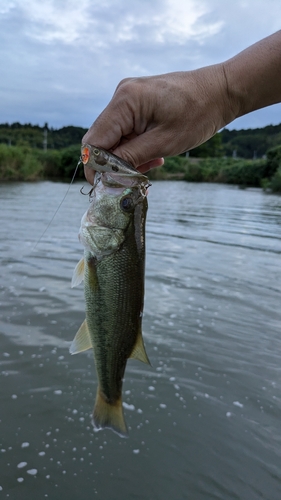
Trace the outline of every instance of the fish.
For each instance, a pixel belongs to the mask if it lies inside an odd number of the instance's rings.
[[[78,286],[84,279],[84,287],[86,318],[79,329],[70,347],[70,353],[75,354],[89,349],[93,350],[98,382],[96,398],[92,418],[92,423],[96,431],[107,428],[112,430],[122,437],[128,437],[128,428],[124,417],[122,401],[122,384],[128,358],[135,358],[145,363],[150,364],[145,348],[142,333],[142,321],[144,301],[145,245],[145,225],[148,206],[147,200],[148,178],[122,159],[105,150],[87,144],[82,146],[81,153],[82,162],[95,170],[94,184],[90,197],[90,206],[82,218],[79,234],[79,238],[84,247],[84,255],[75,268],[72,280],[72,286]]]

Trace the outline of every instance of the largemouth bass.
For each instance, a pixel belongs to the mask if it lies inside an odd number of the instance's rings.
[[[148,179],[126,162],[106,151],[86,144],[82,148],[82,161],[96,170],[90,205],[82,219],[79,238],[84,246],[84,258],[76,265],[71,286],[77,286],[84,278],[84,285],[86,308],[86,318],[77,333],[70,347],[70,352],[74,354],[92,348],[94,353],[95,364],[98,378],[98,386],[92,422],[96,430],[110,428],[123,437],[127,435],[127,427],[124,419],[122,403],[122,382],[128,358],[135,358],[149,364],[142,337],[142,319],[144,296],[145,230]]]

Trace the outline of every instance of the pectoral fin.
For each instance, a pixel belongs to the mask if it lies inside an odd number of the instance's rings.
[[[71,284],[71,288],[72,288],[79,285],[83,280],[84,278],[84,258],[82,258],[78,263],[75,268],[74,271]]]
[[[147,355],[144,344],[141,330],[139,330],[136,342],[134,347],[131,353],[130,358],[133,358],[141,361],[147,364],[151,365],[151,364]]]
[[[72,354],[76,354],[87,350],[93,347],[92,344],[88,328],[87,322],[85,319],[84,321],[80,327],[74,338],[70,347],[69,352]]]

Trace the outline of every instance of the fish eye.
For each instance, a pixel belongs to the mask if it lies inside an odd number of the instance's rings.
[[[95,148],[93,151],[93,152],[97,157],[100,153],[99,149]]]
[[[134,203],[132,198],[127,196],[123,198],[122,198],[120,203],[122,211],[129,212],[134,207]]]

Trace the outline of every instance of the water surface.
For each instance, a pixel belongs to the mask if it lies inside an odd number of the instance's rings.
[[[104,500],[138,499],[165,500],[258,499],[281,500],[281,486],[281,198],[256,189],[242,190],[229,186],[172,182],[154,182],[149,195],[144,336],[152,368],[129,359],[124,385],[124,406],[130,433],[129,439],[122,439],[108,430],[94,434],[90,421],[97,383],[91,352],[71,357],[67,348],[84,318],[83,289],[70,289],[72,272],[83,251],[77,237],[81,217],[89,201],[79,193],[80,184],[73,185],[59,212],[34,251],[33,247],[47,225],[66,190],[66,184],[43,182],[34,184],[5,184],[0,186],[0,239],[1,243],[0,324],[0,498],[68,500],[100,498]]]

